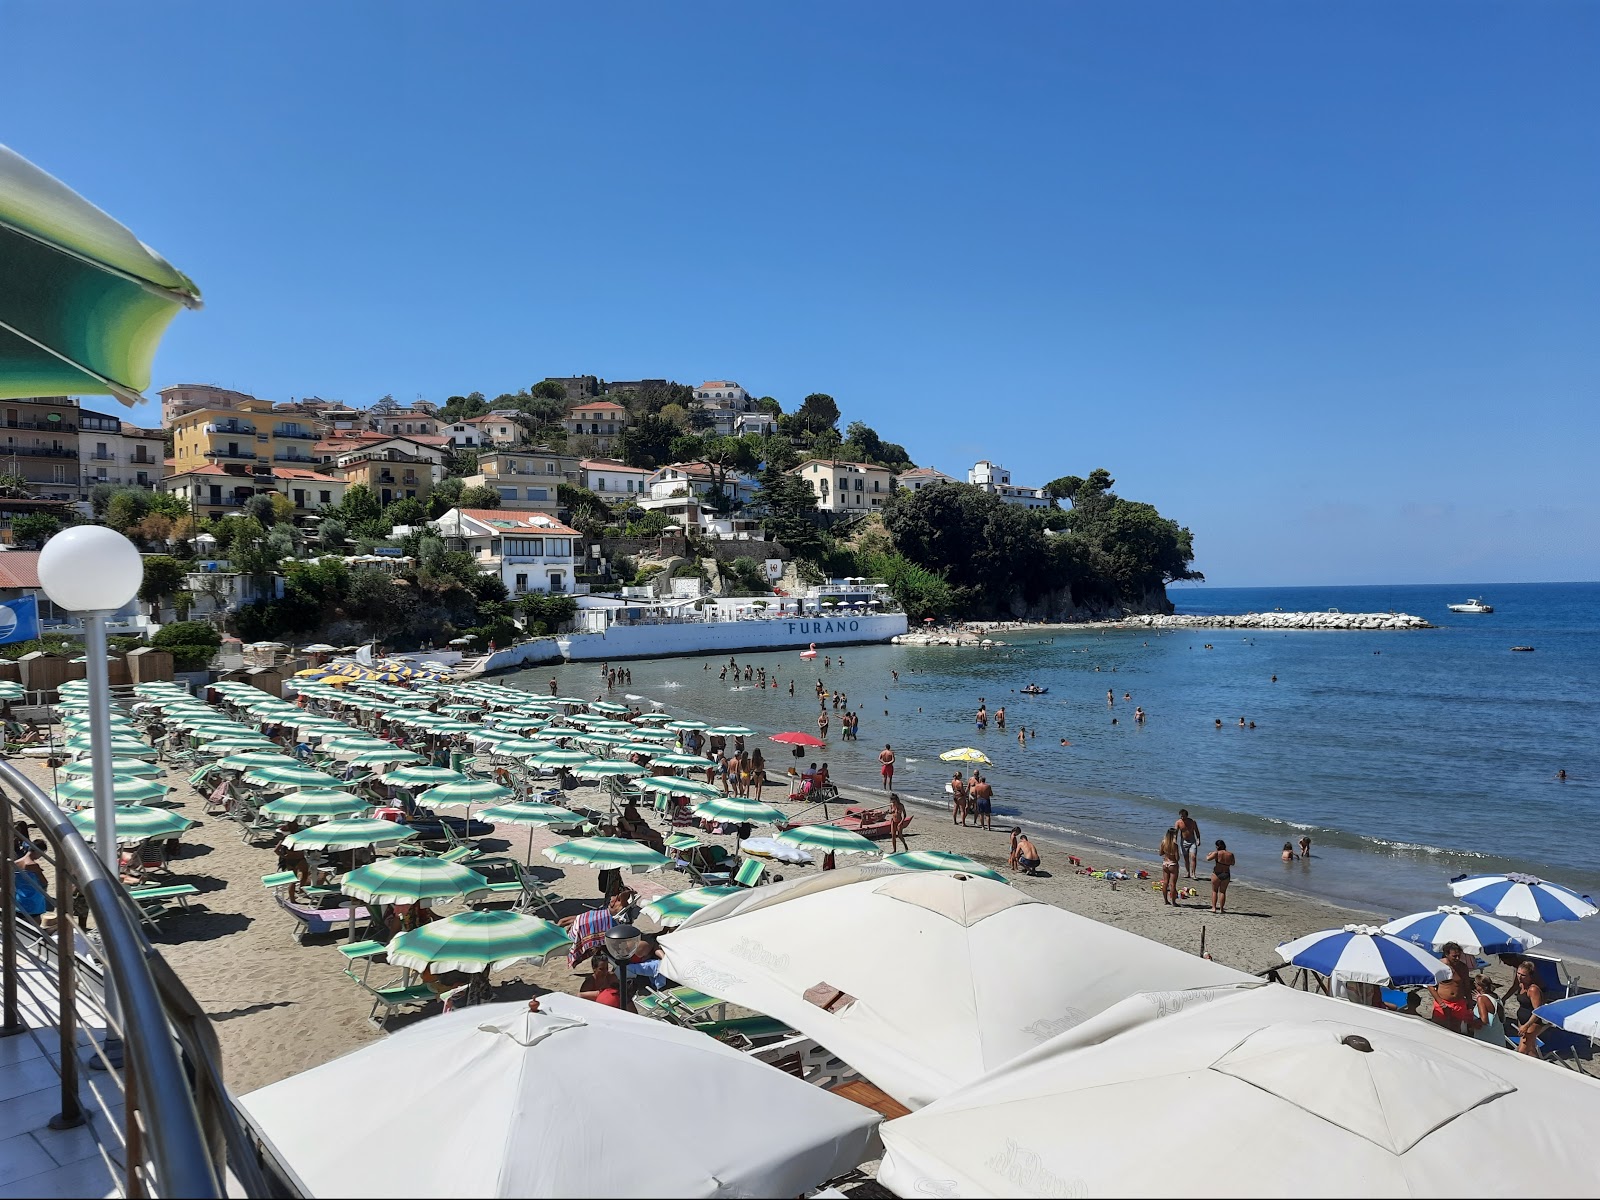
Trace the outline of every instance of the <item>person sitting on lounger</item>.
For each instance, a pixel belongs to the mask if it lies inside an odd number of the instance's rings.
[[[665,853],[665,845],[661,834],[652,827],[637,810],[635,801],[629,799],[617,824],[617,836],[644,844],[660,853]]]
[[[604,1005],[617,1008],[622,1008],[620,985],[612,965],[604,955],[598,955],[594,958],[590,975],[585,978],[580,986],[579,997]]]

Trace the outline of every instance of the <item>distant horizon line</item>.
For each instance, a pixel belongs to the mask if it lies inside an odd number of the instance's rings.
[[[1600,585],[1600,580],[1581,580],[1570,580],[1478,582],[1446,581],[1439,582],[1304,584],[1218,584],[1175,581],[1166,585],[1168,589],[1183,587],[1187,590],[1259,590],[1301,588],[1329,589],[1338,588],[1401,587],[1446,587],[1481,588],[1536,586]]]

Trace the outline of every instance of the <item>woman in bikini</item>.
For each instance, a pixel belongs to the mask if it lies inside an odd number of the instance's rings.
[[[1180,867],[1177,829],[1169,827],[1160,844],[1159,851],[1162,861],[1162,892],[1164,905],[1178,906],[1178,880]]]
[[[1227,888],[1231,878],[1231,869],[1237,860],[1235,854],[1228,850],[1224,840],[1218,839],[1215,843],[1215,849],[1206,855],[1206,861],[1213,862],[1212,881],[1212,894],[1213,912],[1220,914],[1225,913]]]

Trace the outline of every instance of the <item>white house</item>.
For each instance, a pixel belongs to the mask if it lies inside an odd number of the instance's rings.
[[[629,417],[628,410],[622,405],[612,401],[593,399],[574,404],[569,410],[564,421],[565,427],[570,435],[586,435],[596,439],[596,447],[601,454],[610,453],[614,440],[625,430]]]
[[[735,381],[705,381],[696,388],[694,394],[711,426],[712,431],[722,436],[741,436],[747,433],[767,434],[777,432],[776,416],[757,410],[755,399]]]
[[[939,483],[956,483],[957,479],[935,469],[928,467],[917,467],[901,473],[895,477],[897,486],[903,489],[914,492]]]
[[[585,459],[580,462],[582,486],[609,499],[616,497],[632,497],[646,493],[648,477],[653,473],[648,469],[632,467],[618,461],[603,459]]]
[[[1002,499],[1005,503],[1032,509],[1056,507],[1055,501],[1041,489],[1013,484],[1008,470],[988,460],[979,460],[968,472],[967,481],[985,491]]]
[[[708,407],[732,407],[751,402],[750,394],[736,382],[719,380],[703,382],[695,391],[695,398]]]
[[[513,597],[529,592],[573,592],[576,588],[575,578],[583,548],[580,533],[544,513],[485,509],[454,508],[430,524],[452,549],[460,548],[471,554],[480,571],[498,575]]]
[[[816,496],[816,508],[828,512],[864,512],[885,506],[894,488],[895,476],[889,468],[873,464],[835,460],[818,459],[805,462],[789,470],[789,474],[797,475],[809,484]]]
[[[637,500],[638,506],[648,511],[660,511],[685,529],[694,528],[713,536],[731,535],[733,526],[726,518],[721,519],[704,505],[704,498],[720,482],[735,511],[749,503],[758,487],[758,481],[749,477],[720,471],[706,463],[673,463],[650,474],[647,481],[648,493]]]

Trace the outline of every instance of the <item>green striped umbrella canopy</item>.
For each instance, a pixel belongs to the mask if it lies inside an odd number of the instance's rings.
[[[350,759],[351,765],[362,766],[371,766],[387,764],[419,764],[427,762],[424,756],[393,746],[383,749],[362,751]]]
[[[152,778],[159,777],[164,769],[157,764],[136,759],[114,758],[111,765],[113,778],[137,777]],[[91,777],[94,773],[93,764],[87,760],[78,760],[64,764],[60,773],[73,777]]]
[[[459,913],[396,936],[386,949],[389,963],[407,969],[477,973],[489,969],[502,969],[525,959],[541,963],[570,946],[572,941],[560,926],[534,916],[503,910],[485,910]]]
[[[979,876],[1003,883],[1007,882],[1002,874],[965,855],[954,852],[928,850],[899,853],[883,859],[883,864],[910,870],[932,870],[960,872]]]
[[[494,752],[498,754],[524,756],[539,754],[559,748],[552,742],[545,740],[538,740],[516,737],[507,737],[492,740]]]
[[[21,684],[14,681],[0,681],[0,699],[15,701],[23,699],[26,693]]]
[[[873,842],[857,833],[832,824],[808,824],[781,831],[776,836],[776,840],[785,844],[807,849],[840,854],[869,853],[880,853]]]
[[[614,777],[636,777],[646,773],[646,768],[623,760],[594,759],[571,768],[573,774],[582,779],[602,779]]]
[[[634,718],[634,723],[639,724],[652,724],[669,722],[673,719],[670,714],[657,712],[655,713],[646,713]]]
[[[652,760],[654,765],[697,770],[703,771],[716,765],[712,760],[700,756],[690,755],[679,752],[660,753]]]
[[[173,812],[139,805],[118,805],[114,807],[115,821],[115,838],[119,845],[143,841],[150,838],[170,838],[180,834],[192,826],[194,822]],[[95,813],[91,809],[71,814],[69,819],[82,836],[91,842],[95,840]]]
[[[711,728],[708,732],[715,735],[731,737],[747,737],[754,736],[756,731],[748,727],[740,725],[729,725]]]
[[[723,794],[718,786],[697,780],[668,777],[648,777],[639,780],[639,785],[642,789],[689,797],[719,797]]]
[[[675,735],[663,729],[656,729],[639,727],[632,730],[632,736],[637,739],[650,742],[657,745],[670,744],[675,741]]]
[[[706,723],[694,720],[674,720],[668,722],[664,727],[665,729],[678,732],[685,732],[695,730],[704,730],[708,728]]]
[[[233,754],[217,761],[215,765],[224,770],[243,772],[258,767],[272,767],[293,764],[296,760],[282,752],[259,751]]]
[[[533,731],[536,736],[552,738],[574,738],[582,735],[582,730],[573,726],[555,725],[547,725]]]
[[[403,841],[415,836],[415,831],[396,822],[367,818],[353,818],[319,824],[286,837],[282,844],[289,848],[348,848]]]
[[[557,864],[590,866],[603,869],[644,867],[655,868],[667,865],[670,861],[665,856],[638,842],[623,838],[589,837],[570,841],[542,850],[543,855]]]
[[[64,715],[60,723],[71,732],[86,732],[90,730],[93,719],[88,713]],[[138,725],[129,718],[113,713],[107,717],[108,727],[114,732],[123,732],[136,736],[141,732]]]
[[[640,915],[649,916],[662,926],[675,926],[697,911],[725,896],[738,893],[744,889],[731,886],[711,886],[689,889],[669,894],[644,906]]]
[[[562,823],[575,818],[574,812],[558,805],[533,802],[515,802],[483,810],[478,815],[478,819],[496,824],[550,825]]]
[[[351,758],[362,753],[392,749],[392,744],[375,737],[365,736],[343,736],[323,741],[321,749],[336,758]]]
[[[201,744],[198,748],[199,752],[211,755],[228,756],[236,753],[263,752],[277,748],[275,743],[264,737],[240,736],[231,735]]]
[[[437,734],[475,733],[482,730],[483,726],[473,723],[451,720],[446,720],[424,727],[430,732]]]
[[[574,718],[574,721],[593,731],[630,732],[633,727],[629,722],[605,718],[586,717]]]
[[[466,775],[448,768],[428,765],[411,765],[400,767],[384,775],[384,782],[390,785],[408,788],[421,787],[435,787],[443,785],[467,782]]]
[[[649,757],[659,756],[665,753],[663,747],[658,744],[635,741],[631,741],[615,747],[619,752],[630,754],[637,754]]]
[[[513,800],[515,795],[513,790],[486,779],[467,779],[463,782],[442,784],[418,795],[417,802],[431,805],[454,804],[489,804]]]
[[[339,782],[327,774],[289,759],[281,764],[252,766],[245,771],[244,780],[255,785],[300,789],[333,788]]]
[[[437,711],[444,714],[467,715],[482,715],[483,709],[480,705],[468,703],[455,703],[443,705]]]
[[[110,740],[113,754],[123,754],[142,756],[153,753],[152,747],[137,738],[124,735],[120,736],[113,734]],[[64,747],[71,753],[82,753],[92,750],[92,743],[88,733],[69,736]]]
[[[383,859],[342,875],[337,884],[343,894],[372,903],[395,904],[464,897],[488,889],[488,879],[463,865],[435,857],[408,855]]]
[[[349,792],[337,789],[298,790],[261,806],[261,811],[271,817],[290,819],[316,818],[324,820],[350,816],[362,812],[369,807],[369,802]]]
[[[785,819],[785,815],[773,806],[746,798],[727,796],[718,796],[695,804],[692,810],[696,816],[712,820],[736,823],[748,822],[761,824],[778,823]]]
[[[549,704],[569,706],[573,705],[577,705],[581,706],[589,703],[585,698],[568,696],[559,696],[548,699],[545,703]]]
[[[612,702],[597,701],[587,704],[590,711],[615,714],[620,714],[629,712],[627,706]]]
[[[578,750],[569,750],[554,749],[541,752],[533,756],[531,761],[540,766],[571,766],[590,761],[592,756],[586,752]]]
[[[590,744],[606,746],[625,744],[631,740],[630,735],[606,732],[592,732],[579,735],[576,740]]]
[[[169,785],[155,780],[128,776],[118,776],[112,778],[113,803],[120,805],[158,803],[165,800],[171,789]],[[79,807],[91,807],[94,800],[94,781],[88,777],[63,781],[56,786],[56,796],[59,801]]]

